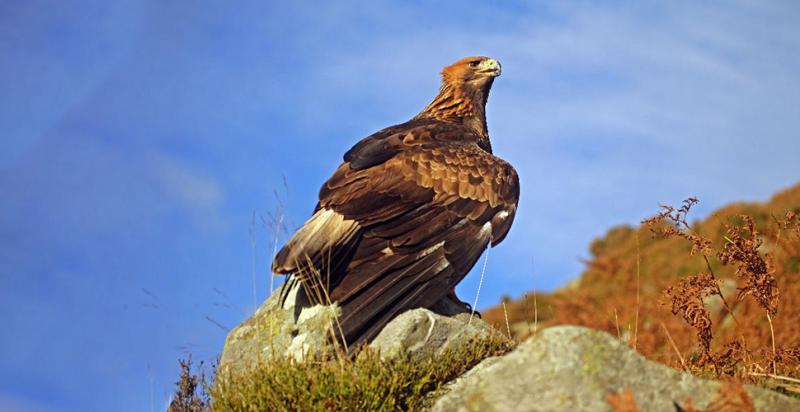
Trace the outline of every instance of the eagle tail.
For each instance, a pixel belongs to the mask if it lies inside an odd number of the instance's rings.
[[[451,290],[456,277],[452,267],[446,259],[442,243],[432,248],[394,259],[390,256],[382,261],[386,266],[366,265],[348,273],[348,279],[360,279],[356,287],[350,282],[341,284],[333,289],[332,296],[340,305],[341,313],[335,331],[340,343],[344,343],[351,353],[364,343],[370,341],[393,319],[402,312],[419,307],[430,308],[443,298],[443,291]]]
[[[350,257],[357,247],[360,238],[361,226],[354,221],[346,219],[342,214],[324,208],[317,211],[294,235],[275,256],[272,263],[272,272],[278,274],[294,274],[299,280],[313,278],[328,286],[335,284]]]

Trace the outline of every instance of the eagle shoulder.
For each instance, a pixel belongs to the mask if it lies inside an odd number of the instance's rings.
[[[351,169],[358,170],[370,167],[384,162],[405,149],[416,146],[440,142],[455,142],[468,143],[481,141],[482,137],[469,128],[459,124],[449,123],[434,119],[416,118],[406,122],[383,129],[361,140],[345,153],[342,160],[349,165]]]

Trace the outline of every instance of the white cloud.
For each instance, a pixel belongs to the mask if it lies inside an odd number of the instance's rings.
[[[0,410],[10,412],[44,412],[53,410],[54,409],[41,403],[10,394],[0,392]]]
[[[224,223],[220,210],[225,204],[225,194],[223,189],[216,179],[197,170],[188,163],[176,157],[168,155],[163,152],[150,152],[147,156],[147,161],[163,191],[187,211],[198,226],[202,228],[221,228]]]

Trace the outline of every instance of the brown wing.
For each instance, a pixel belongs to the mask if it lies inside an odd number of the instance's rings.
[[[431,147],[419,146],[400,153],[380,165],[354,172],[344,164],[326,185],[321,194],[320,208],[334,211],[359,223],[363,230],[360,242],[345,272],[332,289],[330,297],[343,307],[340,322],[347,341],[369,339],[397,314],[414,307],[429,307],[445,297],[473,266],[488,243],[498,244],[507,233],[515,214],[519,188],[517,175],[511,166],[474,145],[449,144]]]
[[[304,224],[279,252],[273,261],[272,272],[283,274],[314,271],[320,272],[323,267],[327,284],[329,278],[335,281],[340,278],[349,254],[357,244],[361,236],[359,224],[365,222],[345,219],[340,215],[321,210],[321,205],[331,190],[334,181],[343,177],[335,175],[321,189],[320,200],[311,219]],[[344,171],[360,171],[383,163],[403,151],[415,146],[457,142],[461,144],[482,141],[472,130],[462,126],[431,119],[414,119],[407,122],[386,128],[365,138],[352,147],[344,156],[344,162],[337,173]],[[393,204],[394,208],[384,208],[380,211],[373,203],[374,212],[371,220],[381,219],[381,214],[390,215],[403,212],[403,204]],[[359,190],[368,191],[370,182],[365,181],[352,184],[344,190],[351,192]],[[382,201],[392,202],[393,196],[383,196]],[[363,174],[358,178],[367,178]]]
[[[299,256],[306,256],[304,261],[330,276],[325,281],[331,299],[339,302],[342,312],[339,320],[344,340],[349,344],[371,339],[396,315],[411,308],[431,306],[447,296],[472,267],[489,243],[497,244],[505,237],[515,214],[519,191],[518,179],[515,171],[508,163],[492,155],[473,142],[457,143],[441,138],[424,141],[406,131],[404,139],[383,148],[394,152],[390,158],[376,160],[364,151],[374,145],[382,145],[385,136],[348,153],[352,162],[343,163],[321,190],[317,212],[277,256],[273,266],[281,273],[297,272],[303,266],[297,262]],[[374,150],[379,157],[385,157],[384,150]],[[324,269],[325,255],[330,265]]]

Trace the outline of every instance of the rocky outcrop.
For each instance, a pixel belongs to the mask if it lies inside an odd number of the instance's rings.
[[[695,407],[704,408],[718,393],[721,382],[702,379],[647,360],[616,338],[603,332],[575,326],[561,326],[546,329],[517,346],[513,351],[503,356],[486,359],[449,385],[433,405],[432,411],[610,411],[608,396],[630,390],[640,411],[676,411],[675,405],[684,405],[689,398]],[[220,362],[220,371],[237,372],[272,357],[292,357],[299,359],[329,348],[327,336],[329,329],[334,327],[338,309],[335,305],[307,307],[293,290],[289,294],[285,306],[279,306],[277,292],[265,301],[255,314],[231,331],[227,338]],[[449,349],[455,349],[476,337],[496,333],[478,317],[465,313],[462,306],[445,301],[430,310],[418,309],[403,313],[387,325],[369,345],[383,357],[407,354],[414,358],[436,356]],[[758,411],[800,411],[800,401],[762,388],[747,386],[746,390]]]
[[[302,359],[313,353],[329,349],[327,337],[330,329],[335,327],[335,319],[339,312],[336,305],[325,306],[319,305],[308,307],[302,303],[302,295],[293,290],[289,292],[288,297],[283,306],[279,306],[279,293],[275,292],[261,306],[252,317],[246,320],[232,330],[227,337],[219,365],[220,370],[236,372],[275,356]],[[477,336],[485,336],[492,332],[491,327],[477,316],[465,313],[463,307],[446,300],[429,309],[412,310],[402,314],[388,324],[370,344],[370,348],[379,352],[383,357],[406,353],[413,357],[419,357],[439,354],[443,351],[463,345]]]
[[[676,411],[675,404],[682,405],[690,398],[695,407],[705,408],[718,393],[721,382],[702,379],[647,360],[619,340],[606,333],[576,326],[562,326],[546,329],[521,344],[513,351],[501,357],[489,358],[449,385],[449,389],[433,406],[432,411],[610,411],[607,396],[630,388],[634,396],[640,411]],[[800,401],[761,388],[746,386],[747,391],[758,411],[800,411]]]

